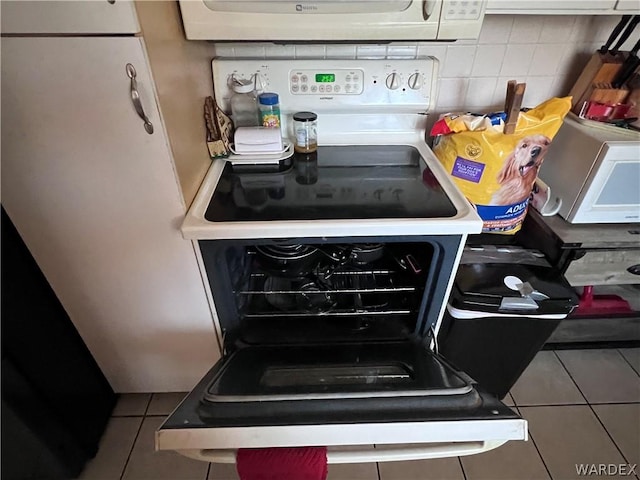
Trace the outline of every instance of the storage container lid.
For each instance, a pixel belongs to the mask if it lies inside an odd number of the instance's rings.
[[[275,105],[279,103],[279,99],[278,94],[274,93],[263,93],[258,96],[259,103],[263,105]]]
[[[235,93],[244,94],[252,92],[254,89],[254,85],[252,81],[246,80],[233,80],[232,88]]]
[[[309,122],[317,120],[317,114],[316,114],[312,112],[304,111],[302,112],[298,112],[293,115],[293,119],[294,121],[305,122]]]
[[[449,303],[455,309],[478,312],[483,314],[490,313],[532,317],[553,314],[569,314],[578,304],[577,294],[562,275],[548,263],[541,252],[515,247],[497,248],[493,246],[466,247],[456,277],[454,287]]]

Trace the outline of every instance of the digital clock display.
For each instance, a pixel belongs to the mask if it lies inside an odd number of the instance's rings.
[[[318,83],[328,83],[335,82],[335,74],[321,73],[315,75],[315,81]]]

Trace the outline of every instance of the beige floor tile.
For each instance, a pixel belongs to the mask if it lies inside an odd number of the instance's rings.
[[[619,464],[626,463],[600,423],[587,404],[575,406],[558,406],[524,407],[520,409],[522,414],[529,422],[529,430],[553,479],[563,480],[576,479],[584,479],[584,472],[581,476],[576,469],[578,464]]]
[[[327,480],[378,480],[377,463],[359,463],[357,464],[334,464],[328,466],[328,473]]]
[[[222,464],[212,463],[208,475],[207,480],[239,480],[235,464]]]
[[[640,402],[640,377],[631,367],[618,351],[614,349],[607,350],[566,350],[556,352],[589,403],[632,402]]]
[[[636,372],[640,375],[640,348],[628,348],[624,349],[619,349],[620,352],[625,358],[632,366]]]
[[[85,467],[82,473],[78,478],[81,480],[119,480],[134,443],[138,430],[143,419],[142,417],[112,417],[110,420],[100,441],[98,453]]]
[[[511,393],[507,393],[507,394],[503,400],[502,401],[505,405],[510,406],[515,406],[515,403]]]
[[[511,390],[515,402],[518,406],[529,405],[548,405],[565,404],[586,403],[586,401],[553,351],[540,351],[523,373]]]
[[[133,394],[119,394],[118,400],[111,416],[141,416],[145,414],[151,395],[150,393],[135,393]]]
[[[511,441],[493,450],[480,454],[460,457],[467,480],[540,480],[549,478],[543,462],[539,455],[533,442],[529,441]]]
[[[599,418],[604,425],[606,429],[629,463],[640,465],[640,404],[619,404],[617,405],[594,405],[593,408]]]
[[[187,395],[187,392],[179,392],[177,393],[154,393],[149,404],[147,415],[169,415]]]
[[[149,417],[144,419],[142,426],[123,476],[123,480],[203,480],[207,473],[208,463],[190,459],[173,452],[167,451],[155,452],[154,447],[154,433],[164,419],[160,417]]]
[[[382,462],[378,464],[380,476],[380,480],[464,480],[464,475],[457,457],[448,458],[425,460],[419,460],[399,462]]]

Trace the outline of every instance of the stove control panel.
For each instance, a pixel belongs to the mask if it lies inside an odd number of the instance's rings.
[[[256,92],[273,92],[279,94],[281,111],[289,113],[304,110],[320,112],[347,112],[352,113],[391,112],[422,113],[428,111],[435,100],[437,80],[438,60],[432,57],[415,59],[369,59],[365,60],[349,59],[213,59],[213,77],[217,99],[223,110],[228,111],[229,101],[233,93],[230,85],[235,78],[254,81]]]
[[[360,69],[337,69],[330,71],[320,70],[316,69],[312,70],[297,70],[293,69],[290,73],[290,78],[289,89],[292,94],[301,95],[336,94],[334,95],[358,95],[362,93],[364,72]]]

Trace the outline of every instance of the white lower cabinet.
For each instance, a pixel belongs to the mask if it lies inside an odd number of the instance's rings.
[[[156,103],[151,76],[141,38],[132,37],[2,38],[2,203],[105,375],[117,392],[188,391],[220,356],[210,312],[192,243],[181,238],[179,226],[185,212],[167,140]],[[153,134],[148,133],[132,102],[131,83],[125,65],[135,67],[137,86],[145,113],[153,127]]]

